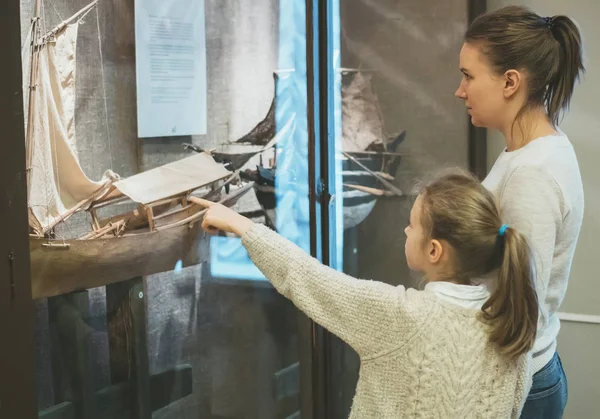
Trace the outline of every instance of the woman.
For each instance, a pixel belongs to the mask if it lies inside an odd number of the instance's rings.
[[[536,285],[540,308],[540,317],[537,336],[532,352],[533,384],[522,413],[522,418],[540,418],[549,419],[562,417],[567,400],[567,380],[555,347],[560,325],[557,313],[565,295],[572,261],[583,217],[584,197],[578,162],[569,139],[558,127],[561,112],[568,107],[576,81],[583,72],[581,36],[576,25],[566,16],[541,17],[523,7],[511,6],[478,17],[468,28],[460,55],[460,69],[463,74],[456,96],[464,100],[473,125],[498,130],[503,134],[507,148],[498,158],[483,184],[497,197],[506,222],[528,237],[536,256]]]

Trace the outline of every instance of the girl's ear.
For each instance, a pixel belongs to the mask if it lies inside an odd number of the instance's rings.
[[[435,240],[431,240],[428,246],[428,259],[431,264],[438,264],[442,257],[444,252],[444,248],[439,240],[433,239]]]

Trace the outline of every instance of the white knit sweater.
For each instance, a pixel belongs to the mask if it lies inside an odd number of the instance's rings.
[[[499,200],[502,219],[527,237],[535,252],[537,273],[536,288],[540,305],[540,318],[536,340],[533,350],[532,373],[541,370],[552,358],[556,349],[556,339],[561,325],[557,313],[565,296],[572,262],[582,223],[584,208],[584,193],[577,159],[573,148],[565,134],[537,138],[518,150],[501,154],[483,183]]]
[[[460,306],[437,297],[435,293],[395,287],[381,282],[355,279],[325,266],[289,241],[262,225],[256,225],[242,236],[242,241],[253,261],[278,290],[315,321],[341,338],[356,350],[361,360],[360,375],[350,418],[450,418],[501,418],[518,417],[531,384],[530,357],[524,356],[515,362],[508,361],[489,343],[486,326],[476,318],[479,310]]]

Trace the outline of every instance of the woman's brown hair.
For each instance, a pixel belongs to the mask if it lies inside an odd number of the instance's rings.
[[[532,348],[536,336],[538,316],[538,302],[535,290],[532,254],[525,238],[514,229],[503,225],[494,197],[473,175],[461,170],[455,170],[438,178],[423,188],[420,194],[422,198],[422,223],[426,234],[429,238],[447,242],[451,246],[452,270],[450,280],[469,285],[472,279],[483,277],[497,270],[497,282],[491,285],[491,295],[482,308],[481,319],[491,326],[490,342],[497,344],[501,352],[512,358],[525,353]]]
[[[483,54],[498,74],[503,74],[510,69],[526,71],[528,92],[527,101],[517,117],[527,109],[539,106],[545,106],[549,119],[555,126],[559,123],[561,112],[568,109],[576,81],[585,70],[583,64],[581,35],[575,23],[568,16],[559,15],[548,17],[541,17],[525,7],[517,6],[509,6],[481,15],[472,22],[465,35],[465,42],[481,45]]]

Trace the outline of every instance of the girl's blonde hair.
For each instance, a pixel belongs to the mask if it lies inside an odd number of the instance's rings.
[[[466,171],[455,170],[441,176],[423,187],[420,194],[422,198],[422,224],[428,238],[446,241],[452,248],[452,280],[468,285],[473,278],[482,277],[497,270],[497,282],[491,286],[491,296],[482,307],[481,318],[491,326],[490,341],[498,345],[502,353],[512,358],[528,352],[532,348],[536,335],[538,316],[538,300],[535,292],[532,254],[526,239],[511,227],[504,228],[494,197],[477,179]]]

